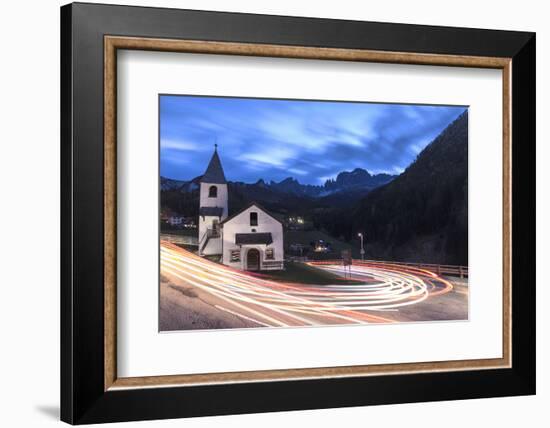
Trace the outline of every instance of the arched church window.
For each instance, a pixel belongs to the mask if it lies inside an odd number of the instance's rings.
[[[209,191],[209,197],[212,198],[216,198],[217,196],[217,186],[210,186]]]

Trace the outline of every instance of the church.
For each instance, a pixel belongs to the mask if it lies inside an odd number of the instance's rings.
[[[220,256],[220,261],[225,265],[242,270],[256,271],[263,270],[279,270],[284,269],[283,224],[255,202],[228,217],[228,186],[216,146],[208,166],[200,181],[199,232],[198,239],[200,256]]]

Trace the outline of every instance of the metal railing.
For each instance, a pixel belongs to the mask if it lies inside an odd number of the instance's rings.
[[[179,235],[180,234],[163,233],[161,232],[160,236],[161,240],[164,240],[176,244],[182,244],[192,246],[197,246],[199,245],[197,236]]]
[[[378,263],[379,264],[389,265],[408,266],[415,267],[421,269],[425,269],[435,273],[439,275],[444,275],[457,276],[461,278],[468,277],[468,270],[469,270],[467,266],[453,265],[448,265],[427,263],[405,262],[397,262],[374,260],[365,260],[366,263],[374,264]]]
[[[213,228],[207,228],[206,234],[208,238],[216,238],[220,237],[220,233],[219,229]]]
[[[357,259],[353,259],[353,264],[359,264],[363,263],[371,265],[390,266],[407,266],[415,268],[428,270],[438,275],[457,276],[461,278],[468,278],[469,270],[467,266],[453,265],[448,265],[427,263],[405,262],[374,260],[366,260],[362,261]],[[337,260],[326,260],[320,261],[310,260],[316,264],[333,263],[342,263],[341,259]]]
[[[207,228],[206,232],[201,238],[198,245],[199,245],[199,254],[202,254],[203,251],[208,244],[209,240],[213,238],[217,238],[221,237],[219,229],[213,228]]]
[[[265,260],[262,263],[262,269],[268,269],[266,270],[273,269],[281,269],[283,266],[283,261]]]

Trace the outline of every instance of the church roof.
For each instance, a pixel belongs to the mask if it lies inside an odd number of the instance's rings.
[[[200,216],[214,216],[221,217],[223,213],[223,208],[221,207],[200,207],[199,212]]]
[[[226,184],[227,183],[221,163],[220,159],[217,152],[217,147],[214,152],[207,168],[204,174],[200,180],[201,183]]]
[[[235,236],[235,244],[239,245],[243,245],[252,244],[250,245],[259,244],[263,244],[268,245],[273,242],[272,233],[236,233]]]

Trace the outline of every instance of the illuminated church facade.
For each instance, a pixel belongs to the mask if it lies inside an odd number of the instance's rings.
[[[208,166],[200,181],[199,232],[198,240],[199,246],[199,256],[220,256],[220,260],[223,264],[242,270],[256,271],[263,270],[279,270],[284,268],[284,254],[283,227],[281,222],[274,217],[266,210],[254,202],[229,217],[228,212],[228,204],[229,196],[228,185],[216,146]]]

